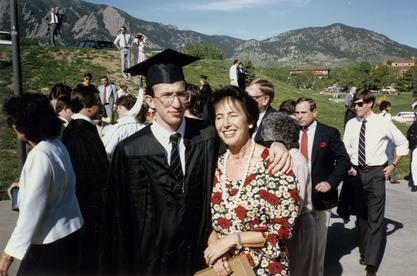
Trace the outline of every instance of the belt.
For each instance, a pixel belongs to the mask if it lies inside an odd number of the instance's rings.
[[[388,164],[386,163],[382,165],[370,166],[366,165],[362,166],[353,165],[353,166],[356,170],[360,170],[364,171],[374,169],[381,168],[385,168]]]

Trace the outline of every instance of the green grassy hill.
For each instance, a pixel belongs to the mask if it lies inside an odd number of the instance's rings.
[[[118,85],[126,81],[132,91],[136,91],[139,78],[135,77],[125,80],[120,77],[118,51],[105,51],[89,49],[67,48],[53,48],[37,46],[27,42],[22,44],[22,70],[24,91],[33,91],[48,94],[50,89],[55,83],[64,82],[71,86],[75,86],[82,81],[83,72],[90,71],[93,75],[93,84],[99,85],[99,76],[105,74],[109,76],[110,80]],[[322,122],[338,128],[343,134],[343,94],[339,103],[329,100],[332,96],[326,95],[320,95],[318,91],[297,89],[283,82],[276,80],[273,75],[272,70],[258,69],[255,76],[265,78],[273,82],[276,88],[276,97],[272,106],[277,107],[285,99],[296,99],[302,96],[310,96],[316,100],[320,111],[318,119]],[[7,126],[4,115],[0,113],[0,192],[4,190],[11,182],[17,179],[16,143],[13,133]],[[207,60],[201,60],[186,67],[185,72],[187,81],[194,84],[198,84],[200,74],[207,75],[211,84],[214,89],[220,86],[229,84],[228,73],[231,61]],[[0,100],[1,104],[13,94],[12,75],[12,67],[5,69],[0,69]],[[391,96],[385,98],[393,104],[393,113],[410,110],[411,95],[406,93],[399,96]],[[400,170],[400,176],[408,175],[408,159],[401,161]],[[11,58],[10,49],[0,48],[0,59]],[[405,132],[408,127],[401,124],[400,128]],[[4,192],[0,197],[5,196]]]

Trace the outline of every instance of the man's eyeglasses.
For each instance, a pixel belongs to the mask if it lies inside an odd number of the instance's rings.
[[[158,99],[165,105],[171,105],[173,102],[175,97],[177,97],[179,101],[183,102],[187,102],[186,103],[190,101],[190,93],[187,91],[180,91],[176,92],[166,92],[162,93],[160,97],[155,96],[153,97]]]
[[[252,96],[251,95],[252,99],[256,100],[262,97],[266,96],[267,95],[254,95],[256,96]]]

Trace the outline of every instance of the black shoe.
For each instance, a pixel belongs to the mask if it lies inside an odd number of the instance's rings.
[[[413,186],[411,189],[411,192],[416,192],[417,190],[417,186]]]
[[[364,257],[361,256],[359,262],[361,265],[366,265]]]
[[[372,272],[368,271],[366,272],[366,276],[377,276],[376,272]]]

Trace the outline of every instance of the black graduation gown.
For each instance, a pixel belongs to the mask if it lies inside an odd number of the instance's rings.
[[[100,211],[103,194],[103,190],[107,181],[107,176],[109,164],[104,146],[98,134],[96,126],[82,119],[77,119],[71,121],[65,129],[62,137],[62,141],[68,150],[76,177],[76,194],[84,220],[84,224],[80,232],[81,238],[81,249],[79,257],[79,268],[81,272],[90,273],[97,271],[98,251],[98,233],[100,217]]]
[[[202,109],[203,107],[202,113],[202,117],[201,117],[203,120],[212,121],[211,110],[211,101],[210,99],[212,94],[212,90],[210,85],[209,84],[205,84],[201,87],[202,97]]]
[[[189,275],[205,267],[203,255],[211,229],[210,197],[218,149],[218,141],[214,128],[205,121],[186,118],[186,128],[184,137],[186,170],[184,178],[185,193],[180,190],[175,190],[176,182],[167,162],[165,150],[154,136],[149,125],[120,143],[113,154],[106,194],[100,243],[100,271],[106,275]]]

